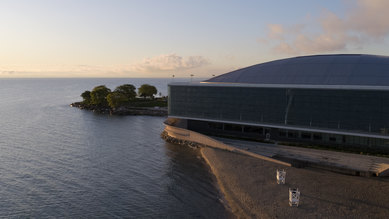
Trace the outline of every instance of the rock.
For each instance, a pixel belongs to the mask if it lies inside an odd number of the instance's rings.
[[[161,116],[167,116],[167,108],[156,108],[152,107],[148,108],[136,107],[122,107],[111,109],[110,107],[87,105],[81,102],[76,102],[69,105],[72,107],[77,107],[81,109],[89,110],[96,113],[115,115],[140,115]]]

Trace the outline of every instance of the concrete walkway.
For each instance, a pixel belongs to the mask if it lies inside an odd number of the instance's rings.
[[[372,156],[338,152],[305,148],[286,146],[256,142],[213,137],[214,138],[226,144],[264,156],[278,159],[294,163],[295,166],[309,166],[352,175],[371,176],[389,176],[389,158],[378,157]]]

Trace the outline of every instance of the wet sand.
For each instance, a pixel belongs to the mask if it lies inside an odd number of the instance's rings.
[[[369,178],[345,175],[330,172],[322,170],[305,168],[303,169],[283,166],[266,161],[251,157],[221,150],[209,148],[202,148],[201,152],[217,179],[219,185],[233,213],[240,218],[389,218],[389,178],[381,178],[375,177]],[[288,201],[288,187],[293,188],[298,188],[301,192],[300,207],[290,207]],[[287,173],[285,186],[276,184],[276,169],[286,169]]]

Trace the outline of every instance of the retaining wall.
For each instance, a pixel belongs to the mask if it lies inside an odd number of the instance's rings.
[[[162,137],[166,140],[170,142],[189,145],[190,146],[206,146],[210,147],[229,151],[247,155],[253,157],[268,161],[279,164],[287,166],[291,166],[291,164],[286,162],[281,161],[250,152],[245,150],[239,149],[223,143],[205,135],[189,130],[172,126],[165,123],[165,128],[163,134],[162,132]]]

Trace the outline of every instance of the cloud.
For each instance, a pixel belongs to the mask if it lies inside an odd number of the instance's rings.
[[[14,75],[15,73],[15,71],[1,71],[0,74],[3,75]]]
[[[201,56],[191,56],[185,57],[179,56],[175,54],[165,54],[158,56],[144,59],[144,60],[138,63],[131,65],[130,70],[137,72],[145,72],[149,73],[156,72],[172,71],[183,70],[191,69],[201,67],[210,63],[207,59]]]
[[[359,31],[367,35],[378,38],[384,37],[389,34],[389,15],[388,11],[389,5],[389,1],[385,0],[359,0],[357,3],[357,7],[350,13],[345,22],[349,25],[349,28]]]
[[[268,38],[273,39],[283,39],[283,35],[285,32],[285,30],[283,26],[279,24],[269,24],[268,27],[269,29]]]
[[[167,54],[149,58],[134,64],[126,64],[110,66],[81,64],[77,65],[70,65],[62,64],[58,65],[52,64],[40,64],[25,66],[12,66],[0,65],[0,77],[138,77],[161,76],[167,76],[172,73],[178,76],[188,76],[188,70],[196,68],[197,72],[196,75],[207,74],[202,72],[206,70],[199,68],[211,63],[205,58],[201,56],[191,56],[185,57],[174,54]]]
[[[59,64],[61,65],[49,64],[41,65],[40,63],[35,65],[18,66],[14,65],[10,66],[2,65],[0,67],[0,77],[63,77],[121,77],[126,76],[124,68],[120,66],[108,66],[86,65],[69,65]]]
[[[272,49],[278,53],[290,54],[311,53],[318,53],[336,51],[346,49],[347,45],[352,39],[342,34],[335,34],[326,33],[315,36],[308,36],[304,34],[298,34],[295,38],[292,43],[285,42],[281,42]]]
[[[315,19],[313,24],[309,25],[305,24],[296,24],[290,27],[286,27],[280,24],[269,24],[266,37],[258,40],[260,42],[272,43],[273,47],[273,52],[283,54],[290,54],[294,55],[331,52],[345,50],[352,48],[360,48],[369,43],[373,43],[382,42],[389,34],[389,14],[386,9],[389,8],[389,1],[385,0],[358,0],[352,7],[347,10],[343,18],[330,11],[324,9],[321,16]],[[319,31],[313,32],[312,30],[318,28]]]

